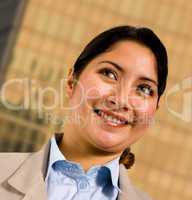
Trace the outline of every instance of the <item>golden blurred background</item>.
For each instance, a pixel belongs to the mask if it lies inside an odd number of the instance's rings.
[[[192,23],[192,2],[188,0],[72,0],[0,0],[0,79],[1,83],[0,116],[0,151],[17,151],[22,152],[38,150],[48,138],[52,132],[62,130],[63,116],[61,110],[53,96],[55,90],[59,95],[58,99],[65,90],[61,80],[65,78],[68,71],[83,48],[94,36],[108,28],[119,25],[148,26],[157,33],[167,48],[169,57],[169,76],[167,90],[161,101],[155,122],[148,135],[132,147],[136,157],[136,165],[128,172],[137,186],[148,193],[155,200],[192,200],[192,161],[191,157],[192,149],[192,37],[191,29]],[[60,98],[60,103],[65,105],[65,99]]]

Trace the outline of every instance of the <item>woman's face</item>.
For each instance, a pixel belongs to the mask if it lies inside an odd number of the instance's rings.
[[[68,84],[69,105],[71,108],[71,117],[76,120],[73,121],[73,125],[75,137],[79,142],[83,142],[88,147],[93,147],[99,150],[103,150],[107,152],[121,152],[131,144],[134,143],[145,134],[145,129],[149,126],[153,119],[157,107],[158,91],[157,69],[155,57],[150,49],[134,41],[123,41],[116,44],[108,51],[99,55],[90,62],[89,63],[82,72],[76,85],[72,87]]]

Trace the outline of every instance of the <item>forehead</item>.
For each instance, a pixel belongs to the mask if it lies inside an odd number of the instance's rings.
[[[131,41],[132,40],[128,41],[121,41],[116,43],[107,51],[100,55],[103,56],[105,53],[105,55],[109,55],[119,57],[123,59],[123,58],[127,60],[129,57],[129,59],[131,58],[135,61],[140,62],[140,63],[148,61],[149,62],[153,62],[156,60],[154,54],[149,47],[145,46],[145,45],[135,41]]]

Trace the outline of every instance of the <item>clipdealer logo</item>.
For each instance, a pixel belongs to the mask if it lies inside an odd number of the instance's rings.
[[[86,96],[90,98],[89,96],[92,91],[98,88],[91,88],[91,91],[85,92],[83,87],[81,83],[77,82],[80,86],[82,95],[78,105],[74,107],[69,107],[64,104],[64,99],[66,99],[66,94],[64,86],[65,86],[67,79],[61,79],[60,84],[59,90],[49,86],[43,88],[38,85],[38,81],[25,78],[23,79],[12,79],[5,82],[2,86],[0,92],[0,100],[4,107],[10,110],[25,110],[29,109],[36,110],[41,118],[44,110],[50,111],[56,108],[59,108],[63,110],[73,110],[79,106],[80,106],[83,101],[83,97]],[[192,122],[192,76],[182,80],[182,81],[176,84],[166,91],[165,100],[167,110],[173,115],[183,121],[188,122]],[[11,88],[18,86],[21,88],[22,94],[18,94],[23,96],[23,100],[20,104],[16,105],[10,103],[6,95],[6,90],[11,86]],[[182,100],[181,107],[180,111],[171,105],[171,98],[180,93],[182,94]],[[51,105],[47,105],[44,101],[47,94],[51,94],[54,100]],[[140,107],[136,109],[143,109],[143,107]],[[98,96],[100,95],[98,90]],[[178,101],[175,98],[174,101]],[[141,106],[147,106],[146,104]],[[132,97],[129,97],[129,101],[130,99]]]
[[[192,122],[192,76],[182,80],[181,82],[176,84],[169,89],[168,90],[166,94],[166,106],[169,112],[176,117],[188,123],[188,122]],[[182,93],[182,100],[181,107],[180,111],[177,110],[172,108],[170,101],[170,98],[174,96],[175,95],[179,94]],[[177,99],[174,99],[174,101],[177,101]]]
[[[83,99],[81,97],[79,104],[73,107],[71,107],[65,106],[64,101],[66,98],[65,86],[67,79],[61,79],[59,85],[59,89],[49,86],[42,87],[39,85],[37,80],[33,80],[26,78],[22,78],[24,79],[11,79],[5,82],[2,86],[0,92],[0,100],[3,105],[6,108],[10,110],[25,110],[29,109],[36,110],[40,112],[43,110],[52,110],[58,107],[63,109],[66,110],[74,109],[80,105]],[[9,91],[10,86],[12,91],[14,87],[15,87],[19,88],[21,93],[17,95],[21,95],[23,99],[22,100],[20,104],[14,104],[10,103],[9,99],[7,96],[7,91]],[[52,97],[53,97],[53,101],[50,105],[46,105],[45,99],[48,94]],[[83,87],[79,83],[82,94],[84,92]]]

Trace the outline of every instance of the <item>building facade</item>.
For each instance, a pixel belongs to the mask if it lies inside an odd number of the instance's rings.
[[[192,183],[192,176],[191,172],[192,162],[190,158],[192,147],[192,113],[192,101],[190,101],[192,84],[191,78],[192,72],[192,36],[190,30],[192,19],[191,15],[192,3],[181,0],[113,0],[109,1],[99,0],[56,0],[28,0],[19,12],[20,22],[14,33],[12,44],[7,51],[9,57],[1,66],[3,77],[3,87],[7,82],[3,100],[1,92],[1,104],[0,115],[1,131],[0,136],[2,143],[0,147],[1,151],[33,151],[38,149],[46,139],[52,129],[49,127],[62,127],[64,116],[65,99],[63,79],[86,43],[99,32],[113,26],[126,24],[151,27],[160,37],[167,47],[169,56],[169,78],[167,92],[162,99],[155,123],[149,134],[145,139],[134,146],[133,150],[136,154],[136,164],[134,169],[129,172],[135,182],[155,199],[160,200],[166,199],[173,200],[190,200],[192,196],[192,191],[190,187]],[[0,42],[1,56],[5,51],[6,44]]]

